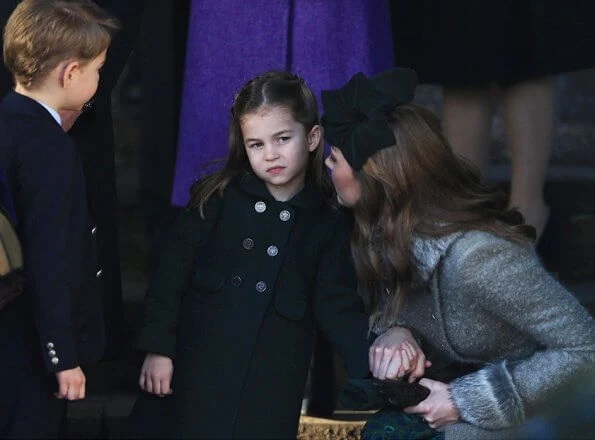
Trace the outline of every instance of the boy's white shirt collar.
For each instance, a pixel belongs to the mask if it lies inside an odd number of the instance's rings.
[[[34,100],[39,103],[41,105],[47,110],[60,126],[62,126],[62,123],[61,118],[58,112],[54,109],[48,105],[43,102],[36,99]]]

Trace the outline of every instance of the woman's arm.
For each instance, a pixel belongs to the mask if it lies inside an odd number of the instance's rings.
[[[454,380],[450,385],[453,400],[463,420],[481,427],[491,429],[502,429],[522,423],[527,414],[545,393],[566,382],[577,373],[595,362],[595,322],[579,302],[545,271],[533,251],[503,240],[498,239],[465,251],[448,286],[463,293],[477,310],[502,321],[503,325],[514,327],[525,338],[533,340],[540,349],[528,357],[521,359],[503,359],[476,372]],[[477,332],[499,330],[482,327],[484,323],[478,322]]]

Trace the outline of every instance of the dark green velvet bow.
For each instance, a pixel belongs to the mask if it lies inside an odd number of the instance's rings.
[[[381,149],[389,147],[395,144],[395,138],[388,122],[388,113],[397,106],[412,100],[417,82],[417,76],[414,70],[404,68],[397,68],[373,77],[368,78],[361,72],[353,76],[346,85],[339,89],[322,91],[322,100],[325,112],[322,118],[322,123],[324,127],[324,136],[327,142],[341,150],[346,159],[355,170],[359,170],[364,165],[368,158]]]

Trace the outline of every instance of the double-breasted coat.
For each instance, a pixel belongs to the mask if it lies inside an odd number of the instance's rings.
[[[53,373],[97,360],[103,355],[105,344],[100,287],[102,272],[97,265],[95,251],[96,228],[89,215],[82,166],[73,142],[47,110],[34,100],[11,91],[0,104],[0,165],[5,170],[15,206],[18,234],[23,246],[26,285],[24,293],[0,312],[0,385],[0,435],[24,437],[44,435],[52,436],[50,425],[59,423],[61,416],[47,413],[53,407],[58,408],[52,413],[59,413],[64,403],[52,397],[58,386]]]
[[[349,251],[349,222],[346,214],[327,205],[317,190],[309,185],[288,202],[275,201],[261,180],[251,175],[240,178],[225,190],[223,197],[214,196],[208,203],[203,221],[196,210],[184,210],[162,250],[161,261],[153,278],[147,296],[145,322],[140,334],[139,348],[147,352],[159,353],[175,358],[172,396],[162,399],[141,397],[132,415],[132,427],[148,423],[153,419],[149,414],[162,414],[166,405],[170,411],[164,434],[176,437],[224,438],[236,437],[281,438],[295,437],[316,327],[320,326],[347,364],[348,371],[352,377],[364,377],[369,373],[367,354],[367,321],[362,302],[356,292],[356,281]]]

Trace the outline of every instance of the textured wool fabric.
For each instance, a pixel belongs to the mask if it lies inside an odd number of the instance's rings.
[[[361,71],[369,75],[386,70],[393,66],[388,0],[255,0],[248,2],[233,0],[193,0],[191,8],[177,159],[172,200],[175,205],[186,205],[189,187],[205,171],[204,166],[214,159],[225,157],[227,153],[227,136],[230,112],[234,97],[246,81],[262,72],[273,69],[289,70],[303,77],[319,97],[321,89],[338,88],[357,72]]]
[[[412,293],[400,314],[392,323],[413,329],[442,356],[452,361],[484,366],[477,371],[454,380],[450,385],[453,400],[460,414],[461,422],[446,428],[446,439],[502,438],[532,415],[547,393],[568,382],[577,374],[595,363],[595,321],[573,296],[546,272],[533,250],[485,232],[471,231],[434,239],[414,239],[411,248],[416,270]],[[382,328],[375,328],[375,333],[382,332]]]

